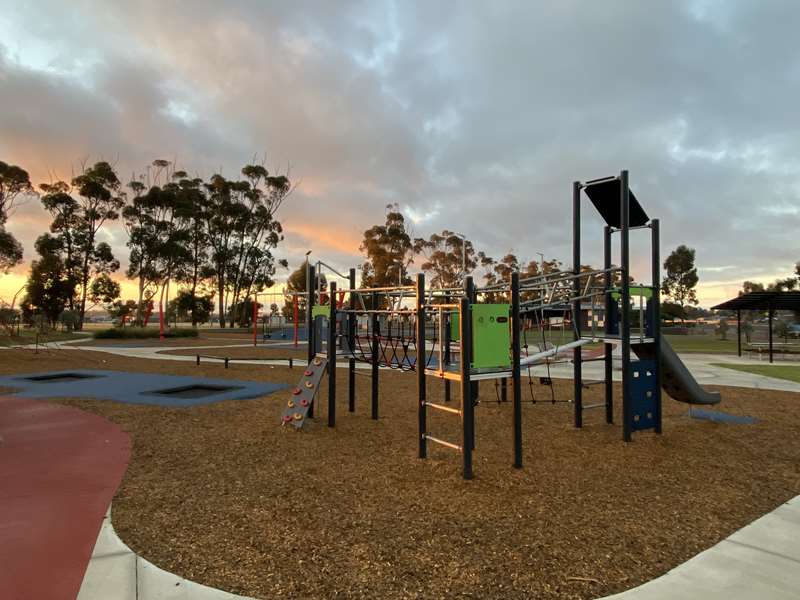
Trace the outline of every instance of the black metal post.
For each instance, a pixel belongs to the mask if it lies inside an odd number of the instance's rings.
[[[306,310],[307,342],[307,357],[308,365],[311,365],[315,356],[314,329],[313,308],[315,304],[316,294],[316,279],[315,268],[312,264],[307,264],[306,280],[307,302]],[[307,414],[309,418],[314,418],[314,403],[312,401]]]
[[[330,308],[329,306],[327,351],[328,363],[328,427],[335,427],[336,409],[335,401],[336,397],[336,353],[337,349],[336,310],[336,302],[335,298],[336,288],[336,282],[332,281],[329,286]]]
[[[444,339],[439,341],[443,346],[443,359],[445,364],[439,367],[445,370],[451,359],[451,341],[450,337],[451,314],[450,309],[443,309],[441,313],[442,324],[442,328]],[[451,383],[449,379],[444,379],[444,402],[449,403],[451,399]],[[451,299],[449,294],[445,294],[443,300],[445,304],[449,304]]]
[[[379,352],[380,334],[378,313],[371,313],[371,359],[372,363],[371,392],[371,418],[378,421],[379,415]],[[371,297],[371,308],[377,311],[377,296],[374,292]]]
[[[769,362],[773,364],[773,309],[770,301],[768,308],[768,317],[769,339]]]
[[[416,355],[415,363],[418,391],[418,427],[419,431],[418,442],[418,456],[423,459],[427,457],[427,418],[425,360],[425,286],[424,274],[418,273],[416,281]]]
[[[460,361],[461,365],[461,383],[462,425],[463,429],[462,440],[463,478],[467,480],[473,479],[472,462],[472,452],[474,441],[474,408],[470,378],[471,331],[470,304],[469,297],[465,295],[460,301],[460,316],[459,320],[461,349]]]
[[[741,335],[741,310],[737,308],[737,346],[738,356],[740,357],[742,356]]]
[[[472,276],[466,276],[464,286],[465,294],[469,300],[470,304],[471,305],[477,301],[477,295],[473,278]],[[471,383],[471,394],[473,402],[477,402],[479,397],[479,382],[477,381]],[[469,361],[471,365],[474,360],[474,346],[471,339],[470,346]],[[472,332],[472,328],[470,326],[470,332]]]
[[[573,274],[577,276],[580,272],[581,250],[581,212],[580,207],[581,183],[576,181],[573,185]],[[573,351],[574,385],[574,426],[578,428],[582,427],[582,364],[581,349],[578,345]],[[572,304],[572,321],[575,341],[580,340],[580,332],[581,300],[574,300]],[[573,281],[573,292],[576,298],[581,295],[580,277],[575,277]]]
[[[651,303],[651,317],[653,321],[652,328],[653,334],[656,386],[655,384],[654,399],[655,408],[654,415],[654,428],[656,433],[662,433],[662,390],[661,386],[662,380],[661,341],[660,298],[661,285],[660,262],[660,223],[659,219],[652,219],[651,224],[652,268],[652,283],[653,289]]]
[[[520,365],[521,353],[520,330],[520,306],[519,273],[514,271],[511,275],[511,313],[512,363],[513,407],[513,453],[514,457],[513,468],[522,468],[522,417],[521,394],[521,369]],[[506,378],[502,379],[504,397],[506,388]]]
[[[630,373],[631,357],[630,334],[630,288],[629,275],[630,271],[629,258],[629,197],[628,170],[623,170],[620,174],[620,202],[621,224],[620,230],[621,248],[621,296],[620,319],[620,331],[622,362],[622,392],[623,414],[623,441],[632,441],[632,407],[630,399]]]
[[[606,420],[607,424],[613,424],[613,344],[604,343],[604,382],[605,398]],[[612,324],[611,319],[613,298],[611,294],[611,289],[613,286],[613,276],[611,272],[606,271],[604,281],[604,297],[605,301],[604,316],[604,331],[606,336],[612,335]],[[611,228],[605,225],[604,230],[604,269],[610,269],[612,264],[611,255]]]
[[[355,341],[357,317],[355,313],[356,305],[355,295],[351,290],[349,305],[350,312],[347,319],[348,327],[348,351],[350,355],[348,363],[348,375],[349,379],[348,396],[348,408],[349,412],[355,412],[355,406],[356,379],[355,374],[356,362],[353,356]],[[356,271],[354,267],[349,270],[349,284],[350,290],[355,289],[356,283]]]
[[[500,403],[506,403],[508,397],[507,393],[508,387],[508,378],[505,377],[500,380]]]

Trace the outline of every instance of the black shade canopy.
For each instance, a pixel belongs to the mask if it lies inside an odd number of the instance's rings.
[[[620,193],[621,183],[619,178],[609,178],[586,183],[584,188],[588,197],[609,226],[617,228],[621,228]],[[649,218],[636,198],[633,191],[629,189],[629,226],[636,227],[648,224]]]
[[[800,311],[800,291],[779,292],[775,291],[764,291],[747,293],[712,307],[715,310],[765,310],[769,309],[780,310],[791,310]]]

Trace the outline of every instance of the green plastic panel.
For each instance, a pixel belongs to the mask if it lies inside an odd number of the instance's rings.
[[[450,315],[450,341],[460,341],[460,330],[459,313],[455,312]]]
[[[641,296],[647,299],[651,298],[653,294],[653,290],[652,287],[646,286],[630,286],[630,297],[636,297]],[[619,288],[615,288],[615,290],[611,294],[613,298],[618,300],[621,296],[621,291],[620,293]]]
[[[319,316],[329,317],[330,313],[330,307],[326,305],[314,305],[312,308],[312,318],[314,319]]]
[[[491,368],[506,368],[511,366],[510,347],[509,304],[475,304],[471,306],[472,314],[473,357],[472,368],[478,369]]]

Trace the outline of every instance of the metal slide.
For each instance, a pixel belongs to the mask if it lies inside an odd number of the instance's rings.
[[[719,392],[708,392],[701,387],[675,352],[667,340],[662,335],[661,340],[661,350],[662,388],[669,396],[678,401],[690,404],[707,405],[713,405],[719,403],[721,399]],[[654,344],[641,344],[631,343],[631,349],[642,359],[653,359]]]

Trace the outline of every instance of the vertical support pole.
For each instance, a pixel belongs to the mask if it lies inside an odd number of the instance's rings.
[[[330,294],[330,303],[328,321],[328,338],[327,342],[328,372],[328,427],[335,427],[336,411],[336,363],[337,341],[336,304],[335,300],[336,286],[336,282],[332,281],[329,288]]]
[[[661,331],[660,306],[661,278],[660,267],[660,219],[652,219],[651,224],[652,264],[652,284],[653,288],[650,313],[653,320],[652,326],[654,347],[655,373],[655,382],[654,401],[655,405],[654,420],[654,428],[656,433],[662,433],[662,390]]]
[[[613,344],[604,343],[604,380],[605,400],[606,422],[613,425]],[[611,272],[606,271],[604,281],[604,299],[605,303],[604,322],[604,332],[607,337],[611,335],[612,331],[611,315],[613,310],[612,305],[613,299],[611,293],[611,289],[613,286],[613,276]],[[604,269],[610,269],[612,264],[611,255],[611,228],[605,225],[604,230]]]
[[[313,308],[315,304],[316,296],[316,275],[314,266],[307,263],[306,282],[307,299],[306,314],[307,340],[307,357],[308,365],[311,365],[314,359],[315,351]],[[314,418],[314,402],[312,401],[307,414],[309,418]]]
[[[508,398],[507,392],[508,390],[508,378],[505,377],[500,380],[500,403],[506,403]]]
[[[513,453],[514,459],[513,468],[522,468],[522,414],[521,391],[521,372],[520,361],[521,355],[520,328],[520,306],[519,273],[514,271],[511,275],[511,317],[512,331],[511,335],[512,347],[512,363],[513,407]],[[506,381],[505,377],[502,382],[505,401]]]
[[[199,366],[200,364],[200,355],[196,355],[196,365]]]
[[[355,295],[351,290],[349,297],[349,308],[351,312],[348,315],[347,321],[348,349],[350,356],[348,363],[348,408],[349,412],[355,412],[355,402],[356,380],[355,374],[356,362],[353,356],[353,351],[355,345],[356,323],[357,317],[355,313],[356,304]],[[356,271],[354,267],[349,270],[349,286],[350,290],[355,289],[356,281]]]
[[[772,304],[770,301],[768,308],[768,319],[769,339],[768,337],[769,345],[769,364],[773,363],[773,311]]]
[[[576,180],[573,184],[573,274],[577,277],[573,278],[573,293],[576,298],[581,295],[581,286],[579,277],[581,265],[581,215],[580,204],[582,184]],[[581,349],[578,345],[573,351],[574,387],[574,425],[577,429],[582,427],[582,387],[582,364]],[[576,341],[580,339],[581,300],[574,300],[572,304],[572,317],[574,337]]]
[[[742,356],[741,335],[741,310],[737,308],[737,348],[738,356],[740,357]]]
[[[628,170],[623,170],[620,174],[620,203],[621,225],[620,231],[621,247],[621,296],[620,319],[620,330],[622,361],[622,391],[623,413],[623,438],[626,442],[632,440],[632,405],[630,397],[630,371],[631,359],[630,330],[630,298],[629,213],[629,197]]]
[[[296,292],[293,296],[293,323],[294,327],[293,336],[293,344],[296,349],[298,347],[299,339],[299,302],[298,295]]]
[[[460,338],[462,349],[460,357],[461,367],[461,391],[462,427],[462,442],[463,478],[467,480],[473,479],[472,460],[472,453],[474,441],[474,408],[470,376],[471,362],[470,358],[472,346],[470,304],[469,297],[465,295],[460,301],[460,316],[459,320],[460,330]]]
[[[439,367],[445,370],[451,359],[451,341],[450,336],[451,314],[451,309],[442,309],[440,318],[443,322],[442,327],[444,339],[439,341],[444,347],[443,356],[444,364]],[[451,383],[449,379],[444,379],[444,402],[449,403],[451,399]],[[451,299],[450,295],[446,293],[442,301],[446,304],[449,304]]]
[[[253,346],[256,347],[257,345],[257,333],[258,311],[258,305],[257,294],[254,294],[252,311],[252,315],[253,325],[252,323],[253,331]]]
[[[371,315],[371,337],[371,361],[372,365],[371,390],[371,418],[378,421],[379,415],[379,351],[380,335],[378,314],[374,311]],[[377,295],[373,292],[371,306],[373,310],[377,310]]]
[[[424,274],[418,273],[416,281],[416,357],[415,363],[418,391],[418,428],[419,432],[418,441],[418,456],[422,459],[427,458],[427,418],[425,360],[425,286]]]
[[[472,276],[466,276],[464,282],[464,292],[471,305],[477,301],[477,296],[474,281]],[[479,382],[471,382],[471,394],[473,402],[477,402],[479,395]],[[470,366],[474,358],[474,340],[471,340],[469,345],[470,349],[469,358]],[[472,327],[469,328],[470,334],[472,334]]]

